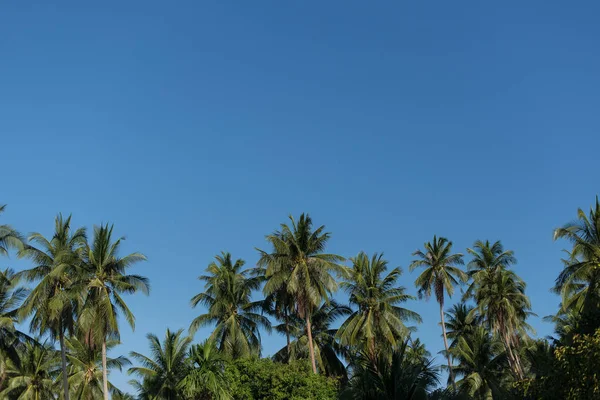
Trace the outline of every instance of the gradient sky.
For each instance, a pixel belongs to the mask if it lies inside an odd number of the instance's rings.
[[[9,206],[0,220],[24,231],[51,235],[56,213],[72,213],[75,225],[91,227],[102,222],[114,222],[116,233],[127,236],[124,251],[143,251],[150,260],[134,269],[152,280],[152,295],[127,298],[138,319],[135,332],[122,325],[122,344],[113,354],[147,350],[145,334],[152,331],[162,337],[166,328],[185,328],[201,310],[191,310],[188,300],[203,288],[196,279],[216,254],[224,249],[253,266],[257,259],[256,247],[267,247],[264,238],[291,214],[310,213],[316,224],[325,224],[332,235],[329,251],[346,256],[383,251],[391,265],[405,268],[400,282],[413,294],[416,274],[408,272],[412,252],[435,234],[449,237],[462,252],[477,239],[501,240],[519,258],[515,270],[526,280],[536,317],[530,320],[541,337],[553,329],[540,318],[556,311],[559,298],[548,292],[561,267],[561,250],[567,244],[552,242],[552,229],[576,217],[577,206],[588,210],[600,190],[598,171],[600,136],[600,31],[598,2],[530,1],[401,2],[309,1],[181,1],[21,2],[4,2],[0,7],[0,156],[2,167],[0,202]],[[424,317],[417,334],[434,354],[443,347],[434,300],[407,304]],[[282,336],[263,336],[264,354],[271,354],[285,344]],[[0,265],[19,269],[29,265],[13,258],[0,260]],[[124,388],[127,375],[114,375],[113,382]],[[196,334],[197,341],[207,337],[208,328]]]

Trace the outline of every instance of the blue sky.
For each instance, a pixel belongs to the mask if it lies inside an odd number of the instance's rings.
[[[332,233],[329,251],[350,257],[363,250],[384,253],[391,265],[404,267],[401,284],[414,294],[415,273],[407,273],[412,252],[435,234],[448,236],[462,252],[477,239],[500,240],[518,256],[517,272],[527,281],[534,311],[541,317],[555,312],[559,300],[548,291],[559,271],[562,243],[552,242],[552,229],[574,218],[578,206],[587,210],[599,193],[598,168],[600,89],[598,2],[529,1],[525,2],[315,2],[133,1],[73,2],[6,2],[0,10],[0,155],[3,167],[0,203],[9,205],[1,220],[25,232],[37,231],[50,236],[57,212],[72,213],[76,225],[89,226],[110,220],[127,239],[124,251],[143,251],[150,259],[136,270],[152,279],[152,294],[128,298],[138,322],[134,333],[124,324],[118,354],[146,350],[145,333],[163,335],[166,328],[185,328],[201,310],[191,310],[188,300],[202,288],[196,278],[216,254],[225,249],[253,266],[257,259],[256,247],[266,247],[264,238],[291,214],[309,213]],[[407,305],[423,316],[418,334],[434,354],[442,348],[436,302],[414,301]],[[284,339],[275,335],[263,337],[265,355],[283,346]],[[541,336],[551,333],[552,327],[533,317],[531,322]],[[12,259],[0,259],[0,265],[21,268],[28,264]],[[122,387],[128,378],[118,374],[113,381]],[[209,330],[201,330],[196,339],[204,338]]]

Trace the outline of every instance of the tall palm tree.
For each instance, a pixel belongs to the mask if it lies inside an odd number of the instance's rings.
[[[506,365],[506,357],[502,348],[502,344],[494,339],[485,328],[479,326],[467,337],[458,337],[456,345],[450,350],[459,364],[452,369],[460,379],[457,383],[461,392],[466,394],[475,400],[507,399],[507,394],[502,385],[503,376],[502,372]]]
[[[30,342],[25,342],[23,351],[20,355],[20,362],[16,364],[9,363],[8,374],[10,378],[7,387],[0,393],[0,397],[6,399],[17,398],[20,400],[34,400],[55,399],[54,385],[55,379],[60,371],[58,355],[52,346],[44,344],[42,345]]]
[[[81,297],[81,257],[86,238],[86,233],[84,228],[73,230],[71,226],[71,216],[64,218],[60,213],[55,220],[55,231],[50,241],[39,233],[33,233],[29,238],[29,242],[36,246],[27,245],[19,252],[19,256],[30,259],[34,264],[33,268],[20,272],[19,275],[31,282],[37,282],[36,287],[31,291],[21,307],[21,317],[31,317],[30,329],[41,334],[48,333],[53,340],[58,340],[60,344],[64,400],[69,400],[69,389],[67,375],[67,365],[65,345],[65,333],[73,334],[75,317]]]
[[[227,388],[229,387],[225,373],[225,358],[217,349],[211,340],[207,340],[202,343],[191,347],[189,353],[190,370],[181,383],[182,390],[190,399],[205,400],[228,400],[232,399]]]
[[[338,318],[346,316],[352,312],[350,308],[339,304],[333,301],[323,303],[319,308],[315,310],[311,318],[313,342],[313,346],[315,350],[315,357],[320,370],[324,372],[327,376],[340,377],[344,377],[346,372],[344,364],[339,357],[346,354],[345,347],[339,344],[336,340],[336,335],[337,329],[332,328],[332,326]],[[308,338],[304,321],[296,315],[292,316],[290,325],[288,330],[294,338],[290,345],[283,348],[274,354],[274,360],[281,362],[288,362],[292,360],[303,359],[309,359],[308,348],[307,344]],[[281,333],[286,333],[286,327],[284,323],[275,327],[275,330]]]
[[[19,233],[9,225],[3,224],[0,227],[0,255],[8,256],[8,250],[12,248],[18,250],[22,248],[23,244],[23,239]],[[0,205],[0,214],[4,212],[6,208],[6,205]]]
[[[463,259],[463,255],[459,253],[452,254],[452,242],[445,238],[434,236],[432,242],[424,243],[425,251],[417,250],[412,255],[419,258],[413,261],[410,266],[410,270],[413,271],[420,266],[425,269],[414,282],[418,290],[419,297],[429,298],[433,290],[440,309],[440,318],[444,343],[452,385],[456,390],[452,370],[452,363],[450,357],[443,311],[446,292],[450,298],[454,292],[454,286],[466,281],[468,276],[458,267],[464,264]]]
[[[132,294],[140,291],[145,294],[149,293],[149,282],[146,277],[127,273],[129,269],[138,262],[147,260],[144,255],[136,252],[123,257],[118,256],[122,238],[112,241],[113,226],[107,224],[95,228],[92,244],[86,244],[84,260],[87,276],[85,281],[87,294],[79,320],[80,328],[88,336],[88,340],[94,345],[101,343],[102,349],[103,394],[105,400],[109,397],[107,357],[107,342],[109,338],[119,340],[119,330],[118,317],[121,312],[131,328],[135,329],[135,317],[121,296],[123,293]]]
[[[65,341],[69,351],[67,357],[70,365],[68,378],[72,394],[75,399],[82,400],[93,400],[103,397],[102,356],[100,349],[96,346],[90,346],[76,336],[72,336]],[[121,356],[114,358],[107,358],[107,368],[110,370],[117,369],[121,371],[123,367],[131,363],[126,357]],[[109,350],[120,343],[117,341],[107,341],[107,348]],[[109,382],[109,389],[113,394],[119,391]]]
[[[509,363],[513,372],[519,379],[523,379],[524,374],[517,348],[518,336],[525,337],[530,327],[525,321],[530,314],[531,304],[525,293],[525,283],[512,271],[508,269],[516,260],[512,251],[505,251],[499,240],[495,243],[476,241],[473,249],[469,248],[468,252],[474,257],[468,264],[468,273],[473,281],[465,295],[474,298],[476,305],[475,311],[479,314],[493,332],[499,334],[505,347]]]
[[[402,272],[400,267],[396,267],[386,274],[388,262],[383,259],[383,254],[375,254],[369,259],[366,253],[360,252],[356,257],[351,258],[352,266],[349,270],[349,277],[341,285],[349,295],[350,304],[356,306],[357,310],[353,312],[338,330],[338,336],[342,345],[363,346],[373,361],[376,361],[376,342],[382,351],[396,346],[399,340],[404,340],[410,331],[405,325],[406,321],[421,322],[420,315],[398,305],[414,298],[407,294],[405,288],[401,286],[397,286],[397,282]]]
[[[162,343],[156,335],[152,334],[147,335],[152,356],[148,357],[136,352],[131,352],[130,356],[139,363],[140,367],[133,367],[128,370],[128,374],[134,374],[141,378],[142,382],[136,386],[141,395],[153,398],[168,400],[175,400],[183,398],[182,382],[189,371],[189,367],[187,363],[188,352],[192,339],[183,335],[183,330],[172,332],[168,328]]]
[[[28,337],[16,329],[17,315],[18,308],[27,293],[26,289],[17,286],[18,283],[13,270],[7,269],[0,272],[0,391],[2,391],[6,377],[7,364],[10,360],[13,364],[18,364],[19,360],[18,350],[22,348],[23,341],[28,339]]]
[[[588,332],[592,331],[600,325],[597,321],[600,317],[596,312],[600,307],[600,201],[596,196],[596,202],[587,215],[582,209],[578,209],[577,220],[569,223],[555,230],[554,235],[555,240],[563,238],[571,242],[573,247],[569,253],[570,257],[565,261],[565,266],[556,281],[555,290],[563,295],[563,306],[577,305],[578,310],[584,318],[583,322],[589,326],[583,328]]]
[[[286,343],[288,355],[286,359],[290,359],[291,347],[291,325],[295,310],[295,302],[293,296],[288,293],[287,286],[284,280],[279,287],[271,287],[268,293],[265,293],[265,298],[263,303],[264,311],[283,323],[284,332],[286,337]],[[283,240],[283,236],[281,236],[281,241],[271,242],[273,249],[271,253],[256,248],[260,255],[257,266],[254,270],[255,275],[265,278],[268,265],[274,263],[270,254],[285,254],[286,250],[285,242]],[[278,261],[278,268],[282,268],[291,271],[292,266],[288,265],[284,267],[280,265],[287,261],[280,257]],[[279,250],[274,246],[280,246]]]
[[[530,329],[525,320],[530,314],[531,305],[529,299],[525,294],[525,283],[511,270],[499,270],[492,274],[485,275],[478,282],[478,287],[474,296],[477,305],[475,311],[481,316],[493,333],[498,334],[502,339],[505,346],[510,366],[519,379],[523,379],[524,373],[517,347],[519,337],[523,337],[526,331]]]
[[[269,320],[258,312],[262,309],[262,301],[251,301],[252,292],[258,289],[262,281],[262,277],[252,276],[252,270],[243,270],[244,261],[240,259],[233,262],[230,253],[224,252],[215,258],[217,262],[212,262],[207,269],[207,274],[198,278],[205,283],[205,291],[194,296],[191,300],[192,308],[202,303],[207,309],[207,313],[200,315],[193,320],[190,327],[190,334],[194,334],[199,327],[211,324],[217,324],[211,337],[222,351],[234,358],[245,357],[252,355],[259,355],[261,346],[259,327],[270,332],[271,326]]]
[[[297,222],[290,216],[290,225],[282,224],[281,230],[267,236],[267,241],[272,244],[274,252],[261,256],[261,264],[266,266],[266,275],[267,281],[264,287],[264,294],[268,295],[280,289],[286,284],[288,294],[294,298],[296,311],[300,318],[304,319],[308,336],[308,344],[313,373],[317,374],[317,368],[312,336],[311,319],[314,309],[323,302],[328,300],[331,294],[337,290],[337,283],[332,273],[345,274],[345,268],[337,263],[343,261],[343,257],[333,254],[327,254],[323,252],[330,237],[329,233],[324,232],[326,226],[321,226],[313,231],[312,226],[312,220],[308,214],[302,214]]]

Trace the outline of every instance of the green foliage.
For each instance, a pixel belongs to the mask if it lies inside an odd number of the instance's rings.
[[[293,361],[288,364],[280,364],[267,359],[246,359],[235,361],[227,366],[226,373],[235,400],[332,400],[337,399],[337,381],[334,379],[312,374],[308,361]]]
[[[501,342],[494,337],[484,328],[480,326],[474,329],[469,335],[457,337],[456,344],[450,351],[459,364],[452,368],[458,378],[457,385],[460,392],[466,394],[475,400],[500,399],[506,398],[506,392],[503,387],[503,372],[507,369],[506,356]]]
[[[550,346],[541,352],[546,354],[543,361],[545,365],[538,369],[538,373],[534,374],[531,378],[523,380],[514,384],[514,393],[520,398],[534,400],[551,400],[555,399],[568,400],[593,399],[600,398],[600,344],[600,328],[593,334],[576,334],[571,339],[571,343],[557,346],[552,352]]]
[[[576,335],[571,345],[558,347],[555,351],[555,355],[557,360],[557,365],[563,379],[563,387],[565,391],[565,399],[587,399],[600,398],[600,328],[592,335]]]
[[[102,369],[102,357],[100,348],[95,346],[89,346],[84,342],[74,336],[66,340],[67,354],[67,359],[70,366],[68,370],[68,381],[72,398],[82,400],[92,400],[101,398],[103,394]],[[129,365],[130,361],[126,357],[121,356],[107,359],[107,368],[110,370],[117,370],[121,371],[123,367]],[[107,344],[107,349],[111,349],[117,346],[119,342],[110,340]],[[108,381],[109,389],[113,395],[119,391]]]
[[[60,368],[58,355],[52,346],[45,344],[41,345],[36,343],[25,343],[20,355],[19,363],[9,362],[6,372],[10,379],[4,390],[0,394],[0,398],[7,399],[32,400],[50,399],[54,398],[55,390],[55,383],[59,373]]]
[[[187,373],[180,385],[186,398],[200,400],[204,399],[209,400],[227,400],[231,399],[231,393],[225,372],[226,360],[223,354],[219,352],[212,341],[208,340],[201,344],[192,346],[189,353]]]
[[[18,351],[22,340],[26,339],[25,335],[16,329],[15,324],[17,321],[17,308],[27,292],[24,288],[17,286],[17,280],[13,270],[7,269],[0,272],[0,375],[6,374],[7,365],[9,362],[18,363],[19,359],[19,355]],[[0,382],[0,392],[2,389],[3,382]]]
[[[405,341],[394,349],[390,354],[378,353],[374,361],[370,355],[363,352],[352,360],[353,368],[353,373],[348,385],[340,396],[342,400],[369,400],[373,399],[388,400],[402,399],[411,400],[426,400],[429,392],[439,383],[439,376],[436,368],[431,361],[425,358],[415,358]]]

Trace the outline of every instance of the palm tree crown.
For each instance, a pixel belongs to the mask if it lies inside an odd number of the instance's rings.
[[[451,351],[458,361],[458,365],[452,369],[460,379],[457,383],[460,391],[468,395],[475,400],[488,400],[506,398],[507,393],[501,388],[502,372],[506,365],[506,357],[502,349],[502,344],[494,339],[484,327],[478,326],[469,337],[459,337]]]
[[[70,366],[68,380],[73,398],[84,400],[93,400],[101,398],[103,394],[102,369],[102,355],[98,346],[90,346],[75,336],[73,336],[66,341],[68,352],[67,356]],[[131,363],[126,357],[121,356],[107,359],[107,368],[110,370],[120,370],[124,367]],[[109,350],[119,345],[119,341],[109,341],[106,348]],[[114,394],[119,392],[109,381],[109,390]]]
[[[420,315],[398,305],[414,297],[406,294],[405,287],[397,286],[397,282],[402,272],[400,267],[396,267],[387,273],[387,261],[383,259],[383,254],[375,254],[369,259],[366,253],[360,252],[355,258],[351,258],[352,266],[349,270],[349,278],[341,284],[349,296],[350,303],[358,308],[352,313],[339,329],[338,335],[343,345],[363,345],[372,358],[375,359],[375,343],[379,345],[381,350],[389,349],[397,345],[399,339],[405,338],[410,331],[405,325],[406,320],[420,322]]]
[[[234,358],[260,354],[260,328],[270,331],[271,326],[269,320],[258,312],[262,307],[262,301],[252,302],[251,295],[254,290],[258,289],[262,281],[262,277],[252,276],[252,270],[242,270],[245,261],[239,259],[233,264],[231,254],[225,252],[215,258],[217,262],[212,262],[207,269],[208,274],[200,277],[201,281],[205,282],[205,291],[194,296],[191,301],[193,307],[202,304],[207,308],[207,313],[199,316],[192,321],[189,333],[194,334],[199,327],[209,324],[216,324],[216,328],[211,336],[220,350],[225,352]]]
[[[563,309],[573,308],[578,313],[584,316],[584,321],[596,321],[588,326],[581,327],[584,333],[593,331],[600,326],[600,313],[596,310],[600,310],[600,202],[597,196],[594,207],[592,207],[587,215],[582,209],[578,209],[577,220],[555,230],[554,239],[564,238],[572,243],[572,248],[565,263],[565,267],[556,280],[555,291],[561,294],[563,301]]]
[[[8,363],[19,364],[19,350],[22,350],[23,341],[29,339],[25,334],[16,329],[15,324],[18,320],[17,316],[18,312],[18,308],[28,291],[25,288],[17,286],[18,282],[15,276],[14,270],[8,269],[0,272],[0,391],[2,391],[7,374]]]
[[[20,234],[9,225],[3,224],[0,227],[0,255],[8,256],[8,250],[12,248],[18,250],[22,248],[23,244],[23,239]],[[6,205],[0,205],[0,214],[5,211]]]
[[[183,330],[173,332],[167,329],[163,343],[155,334],[148,334],[147,338],[149,342],[151,357],[135,352],[129,354],[141,366],[129,368],[128,373],[137,375],[142,379],[142,383],[137,383],[139,394],[143,397],[170,400],[177,400],[183,397],[182,381],[187,375],[189,368],[186,360],[191,342],[191,338],[183,335]]]

